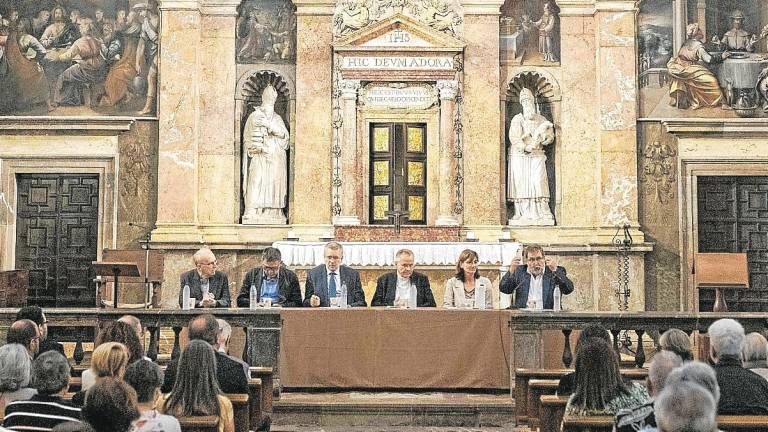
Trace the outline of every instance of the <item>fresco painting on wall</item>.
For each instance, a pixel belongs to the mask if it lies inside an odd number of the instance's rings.
[[[156,0],[142,2],[131,0],[0,0],[0,115],[52,115],[75,116],[120,115],[136,116],[153,115],[156,109],[157,69],[159,42],[159,13]]]
[[[560,56],[558,8],[554,0],[507,0],[501,8],[500,27],[500,59],[503,64],[550,65],[558,65]]]
[[[295,8],[289,0],[245,0],[239,5],[236,32],[236,58],[238,63],[244,64],[267,63],[291,63],[295,62],[296,42],[296,29]]]
[[[768,117],[768,50],[765,43],[768,33],[768,3],[760,0],[703,0],[678,3],[683,0],[646,0],[641,3],[638,19],[638,81],[640,92],[640,116],[646,118],[757,118]]]

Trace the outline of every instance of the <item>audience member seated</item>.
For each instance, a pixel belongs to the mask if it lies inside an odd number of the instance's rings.
[[[660,336],[659,343],[661,349],[663,350],[670,351],[680,356],[683,361],[692,361],[693,359],[691,340],[687,334],[681,330],[673,328],[666,331]]]
[[[583,328],[576,343],[575,352],[577,357],[580,349],[580,348],[585,340],[592,338],[596,338],[601,339],[610,344],[611,342],[611,337],[607,330],[602,326],[598,324],[590,323]],[[574,392],[575,384],[575,380],[576,376],[575,371],[562,376],[558,385],[557,394],[561,396],[569,395]]]
[[[38,306],[26,306],[19,310],[16,316],[16,320],[29,319],[37,324],[40,336],[38,355],[42,354],[44,352],[54,350],[65,356],[63,345],[54,340],[50,339],[48,333],[47,319],[42,309]]]
[[[0,419],[4,416],[5,408],[7,404],[17,400],[28,400],[37,393],[35,389],[29,387],[31,368],[31,362],[26,348],[19,344],[6,344],[0,348]]]
[[[768,363],[766,355],[768,354],[768,342],[765,337],[758,333],[754,332],[746,335],[743,351],[744,367],[761,376],[765,379],[768,379]]]
[[[716,411],[716,403],[710,393],[702,387],[691,382],[686,382],[675,385],[667,385],[659,395],[654,404],[654,409],[659,432],[717,432]]]
[[[482,285],[485,289],[485,309],[493,309],[492,284],[488,278],[480,276],[478,269],[479,258],[476,252],[466,248],[459,256],[456,268],[455,276],[447,280],[445,284],[443,307],[452,307],[465,308],[475,306],[476,300],[476,288]]]
[[[675,369],[670,372],[665,382],[665,387],[670,386],[674,386],[686,382],[690,382],[701,386],[711,394],[716,405],[720,398],[720,390],[715,371],[710,365],[700,361],[694,361],[692,362],[685,362],[682,366]]]
[[[139,338],[134,327],[124,322],[117,321],[108,324],[98,333],[95,343],[96,347],[108,342],[115,342],[123,345],[129,352],[128,365],[140,359],[144,358],[144,351]],[[95,383],[96,377],[92,369],[93,365],[82,373],[82,389],[86,390]]]
[[[414,271],[415,266],[414,253],[408,249],[401,249],[395,254],[396,271],[383,274],[378,278],[375,292],[371,302],[371,306],[388,306],[403,307],[407,306],[412,290],[416,288],[416,301],[417,307],[436,307],[428,276]]]
[[[619,410],[614,420],[615,426],[614,431],[619,432],[634,432],[647,430],[647,428],[655,428],[657,424],[655,418],[653,400],[647,403],[633,408]],[[652,397],[656,397],[664,388],[667,377],[672,370],[682,365],[682,359],[676,354],[670,351],[663,350],[654,356],[648,371],[648,376],[646,381],[648,390]]]
[[[180,432],[180,426],[178,420],[171,416],[160,413],[156,408],[162,397],[160,390],[163,380],[163,372],[159,366],[149,360],[139,360],[128,367],[124,376],[124,381],[136,391],[140,416],[134,423],[132,432],[153,432],[157,431],[168,432]]]
[[[128,349],[122,344],[115,342],[107,342],[98,346],[94,351],[91,360],[90,368],[88,369],[93,377],[93,381],[86,387],[84,381],[81,391],[74,395],[72,401],[77,406],[83,406],[86,394],[92,387],[96,383],[105,378],[111,378],[122,379],[129,362],[129,358]]]
[[[57,425],[71,421],[79,422],[81,417],[81,409],[61,399],[67,391],[70,377],[70,366],[64,356],[55,351],[49,351],[40,355],[32,364],[31,386],[37,390],[37,394],[26,401],[14,401],[7,405],[3,422],[3,426],[12,430],[50,431]]]
[[[284,266],[282,262],[281,252],[276,247],[266,247],[262,255],[262,266],[250,270],[245,276],[236,300],[238,307],[249,307],[251,286],[255,287],[257,294],[257,303],[266,298],[271,299],[272,304],[287,307],[302,307],[303,303],[298,279],[295,273]]]
[[[133,421],[138,419],[140,415],[137,404],[136,391],[120,379],[107,377],[97,382],[89,391],[86,398],[86,402],[82,409],[82,417],[95,432],[126,432],[131,429]]]
[[[216,377],[216,357],[213,347],[204,341],[200,340],[191,340],[181,354],[178,364],[178,376],[175,381],[174,387],[163,404],[163,412],[178,418],[184,416],[219,416],[219,432],[234,432],[233,408],[229,399],[222,395]]]
[[[343,248],[338,242],[328,242],[324,248],[324,257],[325,263],[314,268],[308,272],[305,288],[305,297],[303,303],[304,307],[331,307],[331,298],[337,299],[341,296],[342,286],[347,286],[347,306],[352,307],[366,307],[367,305],[359,274],[356,270],[342,264],[343,258]]]
[[[644,386],[633,382],[625,383],[620,375],[618,357],[611,346],[606,341],[596,338],[590,338],[583,343],[575,362],[576,384],[574,392],[568,400],[565,411],[567,415],[589,416],[594,415],[614,415],[621,409],[629,408],[645,404],[651,400]]]
[[[742,351],[745,339],[744,330],[740,323],[732,319],[721,319],[716,321],[709,327],[708,332],[710,339],[710,356],[713,362],[720,390],[720,398],[718,406],[718,414],[727,414],[768,415],[768,382],[759,375],[742,367]]]
[[[242,394],[248,393],[247,374],[243,369],[242,364],[231,359],[227,356],[217,352],[215,355],[216,360],[215,364],[217,381],[221,391],[225,393]],[[197,340],[201,340],[207,343],[213,347],[217,342],[219,331],[219,325],[215,317],[209,314],[204,314],[196,317],[191,320],[188,326],[188,333],[190,341]],[[179,360],[174,360],[168,366],[165,372],[165,376],[163,385],[161,389],[163,393],[169,393],[175,384],[178,365]]]
[[[142,346],[143,346],[143,341],[144,331],[140,319],[132,315],[125,315],[120,318],[116,321],[127,324],[134,330]]]
[[[218,354],[224,355],[231,360],[236,362],[243,367],[246,377],[250,376],[249,365],[245,362],[233,356],[229,355],[229,343],[232,331],[231,327],[224,319],[216,319],[219,327],[219,332],[217,338],[217,342],[214,347]]]
[[[19,344],[25,347],[31,359],[35,358],[39,350],[39,346],[40,336],[38,326],[32,321],[28,319],[23,319],[14,322],[9,328],[7,332],[6,339],[6,344]]]

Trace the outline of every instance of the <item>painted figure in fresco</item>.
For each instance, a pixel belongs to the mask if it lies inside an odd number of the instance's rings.
[[[553,62],[557,61],[554,54],[554,45],[553,40],[555,28],[556,20],[555,14],[551,10],[551,3],[545,3],[543,7],[543,13],[540,19],[533,23],[538,29],[538,48],[545,61]]]
[[[43,33],[50,23],[51,13],[48,9],[43,9],[38,12],[35,18],[32,19],[33,34],[38,40],[42,38]]]
[[[5,114],[19,109],[23,109],[47,102],[48,92],[48,86],[43,71],[36,62],[27,58],[19,45],[19,35],[9,27],[0,24],[0,113]]]
[[[134,81],[137,77],[136,62],[136,55],[140,37],[142,25],[137,14],[132,12],[126,16],[124,11],[118,11],[118,19],[114,25],[116,35],[120,38],[122,45],[122,54],[115,64],[111,67],[104,83],[104,95],[99,104],[103,106],[113,106],[122,102],[128,102],[135,96]],[[122,30],[117,30],[118,24]]]
[[[741,28],[745,17],[743,13],[738,9],[733,11],[730,17],[732,26],[724,35],[721,40],[714,36],[712,41],[719,49],[724,50],[745,51],[754,52],[757,39],[757,35],[751,35]]]
[[[17,39],[20,52],[27,58],[34,61],[39,62],[45,57],[47,51],[37,38],[30,34],[32,26],[30,18],[21,18],[17,25]]]
[[[247,31],[237,58],[244,62],[259,61],[269,61],[272,56],[272,34],[267,26],[259,21],[258,16],[258,11],[252,8],[249,12]]]
[[[48,26],[43,33],[40,39],[41,43],[47,48],[69,48],[81,36],[76,23],[68,21],[65,9],[61,6],[57,6],[52,9],[53,22]]]
[[[140,15],[143,20],[141,27],[141,31],[136,54],[136,61],[135,68],[137,72],[137,76],[142,76],[146,70],[146,77],[147,95],[145,105],[139,112],[140,116],[152,113],[155,107],[157,87],[158,58],[159,40],[159,27],[160,19],[156,0],[150,0],[145,8],[141,10]]]
[[[688,107],[694,109],[705,107],[718,107],[725,101],[717,79],[713,73],[699,62],[713,64],[730,57],[731,53],[726,51],[721,54],[711,54],[706,51],[703,44],[704,36],[697,23],[687,25],[686,30],[687,39],[674,58],[668,62],[667,66],[670,77],[670,105],[680,108]]]
[[[370,20],[370,12],[368,7],[365,3],[352,0],[347,0],[342,2],[342,9],[336,16],[334,20],[334,25],[337,35],[341,35],[358,30],[369,24]]]
[[[761,71],[758,77],[755,89],[758,99],[758,103],[762,104],[764,112],[768,112],[768,66]]]
[[[450,9],[447,3],[440,0],[425,0],[423,4],[424,9],[421,15],[424,22],[431,27],[439,31],[446,31],[455,35],[455,27],[459,25],[461,20],[460,16]]]
[[[92,23],[86,20],[79,25],[81,36],[68,50],[55,55],[55,60],[67,64],[76,58],[80,59],[73,65],[67,68],[58,78],[55,89],[53,106],[63,105],[78,106],[83,104],[83,92],[90,84],[102,82],[106,76],[106,64],[101,54],[102,42],[92,36],[93,28]]]
[[[286,220],[283,210],[286,206],[287,188],[287,151],[289,147],[289,133],[281,117],[273,110],[277,97],[277,92],[272,85],[267,85],[262,94],[262,102],[247,118],[243,133],[244,163],[247,163],[247,174],[244,179],[245,210],[242,223],[266,224],[264,223],[284,224]]]
[[[508,135],[510,141],[507,192],[507,200],[514,203],[514,214],[510,224],[527,225],[554,225],[554,219],[549,206],[549,183],[546,168],[546,156],[543,148],[554,141],[554,125],[537,111],[534,96],[531,90],[524,88],[520,92],[520,103],[522,107],[522,112],[514,116],[510,123]]]

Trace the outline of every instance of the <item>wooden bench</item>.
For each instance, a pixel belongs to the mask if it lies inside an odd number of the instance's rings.
[[[719,415],[717,418],[718,429],[728,432],[764,432],[768,423],[768,416],[764,415]],[[612,431],[614,421],[612,416],[563,416],[563,432],[608,432]]]
[[[274,372],[272,367],[250,367],[249,391],[249,395],[252,399],[251,423],[252,429],[256,431],[269,430],[273,411],[274,391]],[[258,412],[255,410],[258,406]]]
[[[248,432],[250,429],[250,416],[249,395],[245,394],[224,394],[231,401],[233,408],[233,413],[235,432]]]
[[[614,422],[612,416],[569,416],[567,415],[563,417],[563,432],[612,432]]]
[[[68,392],[75,393],[79,392],[82,388],[82,378],[80,377],[70,377]]]
[[[540,396],[540,432],[559,432],[562,421],[569,396],[545,395]]]
[[[531,429],[535,429],[539,427],[540,417],[540,397],[543,395],[554,395],[558,389],[559,379],[531,379],[528,384],[527,409],[528,424]]]
[[[218,432],[219,417],[215,416],[192,416],[188,417],[178,417],[177,419],[181,427],[181,432]]]

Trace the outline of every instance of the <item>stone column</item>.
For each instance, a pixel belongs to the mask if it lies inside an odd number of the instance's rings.
[[[706,0],[697,0],[697,17],[696,21],[699,25],[700,28],[705,36],[707,35],[706,14]],[[679,49],[679,47],[675,47],[675,49]]]
[[[688,23],[687,14],[687,0],[673,0],[673,42],[674,44],[673,49],[675,53],[678,50],[686,40],[686,27]]]
[[[158,210],[157,219],[158,231],[162,231],[164,226],[193,226],[197,223],[198,143],[200,132],[197,110],[197,100],[199,77],[197,65],[200,59],[199,43],[201,23],[198,0],[161,0],[160,5],[161,21],[160,38],[162,47],[159,52],[158,115]]]
[[[458,93],[458,82],[454,80],[438,80],[437,84],[440,100],[440,141],[438,195],[438,216],[436,220],[436,226],[457,226],[459,222],[453,212],[453,205],[455,201],[454,188],[456,162],[454,158],[456,134],[454,128],[454,122],[456,111],[456,97]]]
[[[236,8],[240,0],[202,0],[200,44],[198,48],[200,65],[199,102],[200,145],[198,149],[198,168],[200,181],[198,187],[198,219],[201,224],[230,224],[237,223],[239,219],[239,190],[235,187],[240,171],[237,166],[237,153],[240,149],[238,136],[235,131],[235,98],[227,95],[232,95],[236,85],[235,40],[234,28],[237,15]]]
[[[340,80],[339,85],[341,92],[341,112],[343,121],[341,131],[341,155],[339,161],[339,167],[341,174],[341,215],[334,216],[333,221],[334,225],[359,225],[360,221],[356,195],[362,186],[359,181],[359,167],[357,135],[357,97],[361,84],[359,80]]]

